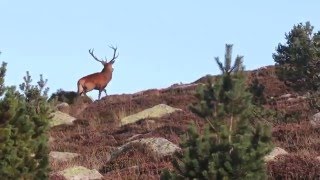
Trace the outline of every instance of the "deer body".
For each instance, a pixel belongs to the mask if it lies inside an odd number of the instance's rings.
[[[109,62],[100,60],[96,58],[93,54],[93,50],[89,50],[89,52],[93,57],[96,60],[102,63],[104,67],[102,71],[85,76],[78,80],[77,87],[78,85],[78,94],[81,95],[85,95],[87,91],[88,92],[92,90],[98,90],[99,92],[98,100],[99,98],[100,100],[101,92],[104,91],[106,95],[107,94],[105,89],[109,82],[111,81],[112,77],[113,69],[112,65],[118,56],[119,55],[115,56],[117,48],[110,47],[114,50],[114,55],[112,59]]]

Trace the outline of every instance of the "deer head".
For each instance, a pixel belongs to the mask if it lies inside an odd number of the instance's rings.
[[[106,57],[105,56],[105,60],[102,60],[101,58],[101,60],[96,57],[93,52],[94,52],[94,49],[89,49],[89,54],[97,61],[101,63],[104,67],[105,68],[101,71],[113,71],[113,67],[112,66],[115,61],[115,59],[117,59],[119,55],[116,51],[117,51],[117,47],[109,46],[114,51],[113,56],[109,62],[108,61]]]

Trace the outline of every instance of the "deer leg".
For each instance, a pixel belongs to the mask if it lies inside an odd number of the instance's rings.
[[[77,93],[80,97],[83,92],[83,88],[82,85],[78,82],[78,86],[77,84],[78,88],[78,89]]]
[[[106,89],[103,89],[104,92],[107,97],[107,93]]]
[[[100,100],[100,98],[102,90],[99,90],[98,100]]]
[[[81,88],[83,88],[82,92],[79,94],[82,95],[82,93],[85,97],[87,90],[88,89],[84,86]]]
[[[84,90],[82,88],[82,91],[79,91],[78,95],[79,93],[79,96],[82,96],[84,94]]]
[[[78,85],[78,89],[77,93],[80,97],[83,93],[85,96],[86,91],[86,87],[81,84],[79,80]]]

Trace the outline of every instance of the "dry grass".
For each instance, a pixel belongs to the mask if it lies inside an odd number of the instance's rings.
[[[195,122],[197,126],[201,129],[205,122],[201,119],[189,111],[188,106],[196,100],[193,94],[194,89],[186,90],[173,90],[168,89],[161,91],[155,91],[133,95],[117,95],[104,97],[102,100],[83,106],[78,106],[85,109],[79,113],[77,109],[73,109],[74,113],[78,119],[72,126],[60,126],[52,128],[50,134],[55,140],[50,145],[50,150],[72,152],[81,154],[81,156],[69,162],[50,162],[52,171],[58,171],[76,165],[97,169],[103,174],[105,179],[159,179],[162,169],[167,168],[172,169],[172,165],[169,159],[154,159],[154,157],[142,148],[137,147],[129,150],[123,153],[118,157],[109,162],[110,154],[115,148],[122,145],[127,142],[138,138],[157,137],[163,137],[176,144],[181,141],[181,135],[185,134],[188,127],[191,121]],[[311,127],[306,121],[299,123],[283,123],[273,127],[273,141],[275,145],[285,149],[290,155],[280,157],[278,162],[268,162],[268,174],[270,179],[319,179],[320,166],[320,161],[315,160],[315,157],[320,156],[320,130]],[[124,117],[162,103],[184,110],[181,112],[177,112],[159,119],[147,119],[131,124],[119,127],[120,120]],[[266,85],[266,97],[277,96],[290,92],[273,74],[273,70],[263,70],[251,74],[249,78],[254,78],[258,76],[259,80]],[[291,112],[290,108],[305,111],[305,106],[298,107],[300,103],[288,106],[285,103],[283,107],[279,104],[271,105],[267,108],[277,108],[281,107],[282,111]],[[73,107],[77,107],[76,103]]]
[[[146,178],[157,179],[160,177],[161,171],[164,168],[171,167],[170,159],[155,159],[154,156],[147,151],[142,147],[136,146],[124,152],[117,158],[107,163],[100,171],[106,174],[107,179],[116,179],[120,178],[125,179],[142,179]]]
[[[81,154],[81,156],[69,162],[50,162],[51,168],[54,172],[76,165],[80,165],[89,168],[93,168],[98,170],[105,175],[105,179],[159,179],[162,168],[172,168],[171,165],[170,159],[156,159],[142,148],[136,148],[125,152],[116,159],[109,162],[110,154],[114,148],[127,142],[127,139],[137,134],[142,134],[139,138],[148,137],[164,137],[175,143],[180,141],[180,135],[184,133],[189,124],[186,116],[181,112],[177,112],[160,120],[161,119],[155,120],[155,122],[159,121],[154,128],[147,127],[144,123],[145,121],[121,127],[112,128],[108,129],[103,122],[92,123],[87,121],[77,121],[75,125],[67,126],[54,127],[51,132],[51,136],[56,140],[51,145],[51,150],[72,152]]]
[[[125,108],[126,107],[121,107],[120,109],[115,112],[113,112],[114,116],[114,117],[116,120],[116,121],[120,123],[122,121],[120,120],[128,116],[129,115],[130,115]]]
[[[320,165],[319,160],[317,160],[312,157],[304,155],[298,154],[291,154],[289,155],[285,155],[280,157],[279,156],[277,161],[269,162],[268,165],[268,171],[269,179],[275,179],[273,180],[284,179],[302,179],[311,180],[320,179]]]
[[[278,146],[283,148],[287,151],[292,153],[303,154],[309,154],[315,156],[319,156],[320,154],[320,130],[311,126],[310,123],[306,122],[301,122],[303,123],[296,123],[279,125],[273,128],[273,135],[274,143]]]

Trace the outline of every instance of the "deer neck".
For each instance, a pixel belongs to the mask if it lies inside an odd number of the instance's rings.
[[[111,70],[108,68],[103,68],[102,72],[101,70],[101,74],[102,74],[107,77],[111,77],[112,75],[112,70]]]

